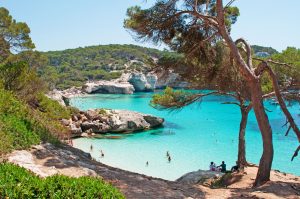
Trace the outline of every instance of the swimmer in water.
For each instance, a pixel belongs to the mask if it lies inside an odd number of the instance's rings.
[[[101,153],[101,157],[104,157],[104,154],[102,150],[100,151]]]
[[[147,167],[149,164],[147,160],[146,165]]]
[[[171,160],[171,157],[169,155],[168,157],[168,161],[170,164]]]
[[[93,145],[91,143],[90,150],[91,151],[93,151]]]

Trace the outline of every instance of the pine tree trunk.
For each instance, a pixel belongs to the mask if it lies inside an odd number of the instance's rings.
[[[253,186],[259,186],[270,180],[270,175],[273,158],[274,150],[273,152],[272,131],[269,121],[264,109],[262,95],[262,90],[258,79],[255,81],[250,81],[251,97],[251,99],[258,124],[259,128],[261,132],[263,143],[263,153],[260,160],[258,171],[255,181]]]
[[[238,151],[238,165],[240,169],[245,169],[243,168],[247,165],[246,156],[245,138],[245,134],[248,117],[248,113],[246,109],[245,108],[241,108],[241,112],[242,116],[240,124],[239,136]]]

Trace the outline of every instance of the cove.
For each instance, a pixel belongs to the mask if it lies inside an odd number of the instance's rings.
[[[234,100],[228,97],[216,96],[210,96],[203,99],[201,103],[195,103],[190,105],[179,111],[159,111],[148,105],[150,101],[153,93],[137,93],[130,95],[106,94],[97,94],[80,97],[75,97],[70,100],[70,105],[83,110],[98,108],[123,109],[131,110],[158,116],[165,118],[165,125],[161,128],[133,134],[125,134],[116,137],[115,135],[107,136],[107,139],[85,138],[75,139],[73,143],[75,147],[87,152],[91,153],[92,157],[98,161],[111,166],[138,173],[161,178],[168,180],[174,180],[180,177],[186,173],[200,169],[207,170],[211,161],[219,165],[223,160],[227,165],[227,171],[235,164],[237,156],[239,122],[241,117],[239,107],[222,103]],[[298,144],[296,137],[291,130],[288,136],[284,136],[288,127],[281,127],[285,123],[285,119],[281,111],[279,106],[270,101],[266,101],[265,105],[270,112],[268,112],[269,119],[273,130],[274,154],[274,159],[272,168],[284,172],[300,175],[300,158],[298,157],[292,162],[290,160]],[[253,111],[249,113],[249,119],[246,132],[246,151],[247,160],[252,163],[258,164],[262,151],[262,146],[261,135],[258,128]],[[300,125],[299,104],[294,103],[288,107],[298,125]],[[171,162],[167,162],[166,151],[169,151],[171,158]],[[104,157],[101,157],[100,149],[104,152]],[[89,150],[92,144],[94,150]],[[148,160],[148,166],[145,164]]]

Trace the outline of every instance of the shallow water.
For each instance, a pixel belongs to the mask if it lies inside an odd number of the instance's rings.
[[[233,100],[227,97],[211,96],[206,98],[200,103],[193,104],[179,111],[170,112],[168,111],[158,111],[148,105],[153,93],[137,93],[132,95],[97,94],[84,97],[79,97],[71,99],[71,105],[83,110],[95,108],[127,109],[155,115],[165,118],[165,125],[161,128],[134,134],[127,134],[118,139],[100,139],[82,138],[74,140],[74,146],[90,153],[97,160],[108,165],[139,173],[170,180],[174,180],[188,172],[200,169],[208,169],[210,161],[213,161],[219,164],[224,160],[227,165],[227,169],[230,169],[234,164],[237,157],[238,135],[240,117],[240,112],[238,107],[234,105],[225,105],[221,103]],[[269,111],[268,114],[273,130],[274,148],[275,152],[273,165],[273,169],[295,174],[300,176],[300,157],[296,158],[292,163],[290,160],[292,155],[297,146],[297,140],[292,130],[287,137],[283,136],[288,128],[282,126],[285,122],[285,120],[279,106],[273,105],[270,100],[265,103]],[[246,149],[248,161],[258,164],[262,151],[261,135],[258,129],[253,112],[250,112],[246,135]],[[298,104],[294,104],[288,108],[293,115],[298,125],[300,125],[300,108]],[[166,151],[169,151],[171,158],[170,164],[166,157]],[[104,157],[100,158],[100,150],[104,152]],[[93,151],[89,150],[91,145],[93,145]],[[146,161],[150,163],[146,167]]]

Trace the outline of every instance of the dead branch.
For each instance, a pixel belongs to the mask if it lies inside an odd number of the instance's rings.
[[[295,151],[293,156],[292,157],[291,161],[293,161],[294,158],[298,156],[298,153],[300,149],[300,144],[297,149]]]
[[[294,131],[297,137],[299,142],[300,142],[300,131],[294,120],[292,116],[287,108],[286,104],[285,103],[281,93],[279,87],[276,75],[275,74],[271,67],[269,66],[267,62],[263,62],[265,63],[265,68],[267,71],[270,77],[271,77],[273,88],[275,92],[276,97],[280,106],[288,121],[291,127]]]
[[[236,40],[235,43],[237,45],[240,43],[242,43],[245,47],[246,48],[245,51],[247,54],[247,64],[250,68],[250,69],[254,68],[252,66],[252,61],[251,48],[249,44],[247,43],[245,39],[241,38],[240,38]]]
[[[240,107],[242,106],[238,103],[236,102],[224,102],[220,104],[229,104],[236,105]]]
[[[285,135],[286,136],[288,136],[289,132],[291,128],[291,126],[289,126],[287,131]]]

